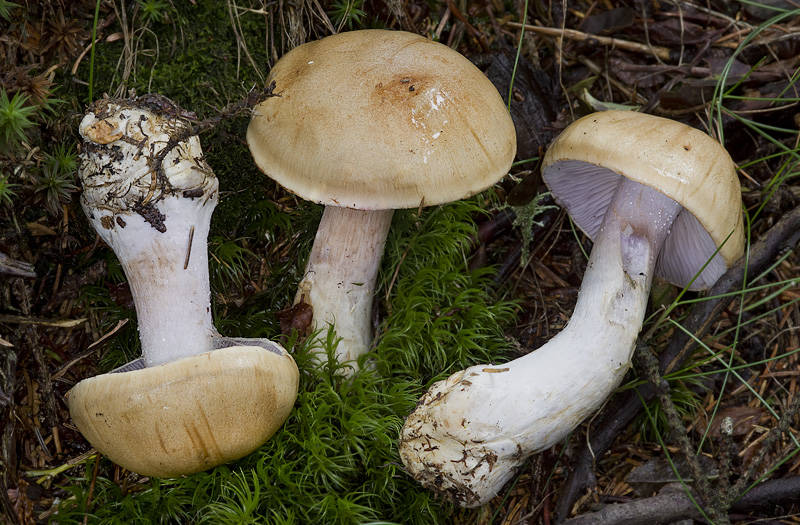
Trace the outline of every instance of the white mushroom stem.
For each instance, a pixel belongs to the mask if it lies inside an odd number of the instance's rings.
[[[212,337],[217,335],[211,313],[207,241],[211,216],[216,202],[201,203],[181,196],[170,196],[158,203],[158,208],[164,216],[165,231],[160,233],[136,214],[125,216],[125,228],[117,227],[103,236],[118,257],[125,272],[135,305],[144,364],[149,367],[212,350]]]
[[[81,122],[80,131],[85,140],[80,176],[84,190],[81,197],[83,207],[94,228],[116,254],[128,279],[137,313],[144,365],[150,367],[212,350],[217,333],[212,322],[208,268],[207,241],[212,213],[218,201],[218,181],[204,159],[198,137],[191,134],[190,122],[179,116],[183,112],[170,101],[157,95],[147,95],[136,99],[116,100],[104,99],[94,103]]]
[[[218,201],[218,182],[205,160],[189,114],[161,95],[152,94],[126,99],[103,99],[91,104],[78,129],[84,139],[80,176],[83,188],[81,201],[84,211],[101,238],[113,249],[126,274],[135,303],[143,356],[113,371],[81,381],[68,393],[68,405],[75,425],[98,451],[123,467],[146,476],[173,477],[192,474],[241,457],[254,451],[273,435],[291,412],[297,395],[299,372],[291,356],[279,345],[267,340],[220,337],[212,323],[207,244],[211,215]]]
[[[333,325],[340,340],[336,349],[336,358],[342,363],[355,360],[369,350],[373,340],[372,319],[372,305],[380,263],[394,210],[362,211],[327,205],[320,222],[306,268],[303,280],[299,284],[295,302],[302,300],[313,307],[313,329],[326,331],[329,325]],[[358,366],[352,362],[347,370],[354,372]]]
[[[619,384],[629,367],[634,346],[644,318],[654,266],[660,249],[681,206],[655,190],[622,178],[594,245],[574,312],[567,326],[546,345],[519,359],[502,365],[479,365],[457,373],[431,387],[408,418],[401,434],[400,455],[410,474],[426,486],[462,506],[471,507],[482,505],[492,499],[529,456],[562,441],[578,424],[595,411]]]

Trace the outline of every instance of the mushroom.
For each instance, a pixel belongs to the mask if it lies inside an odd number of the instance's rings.
[[[740,188],[733,162],[720,144],[705,134],[682,123],[634,112],[609,111],[588,115],[569,126],[548,149],[542,165],[543,178],[557,200],[594,243],[574,312],[567,326],[543,347],[506,364],[472,366],[432,385],[405,422],[401,435],[399,452],[408,472],[423,484],[463,507],[479,506],[492,499],[528,457],[563,440],[580,422],[595,411],[619,384],[628,369],[635,343],[643,322],[652,277],[656,272],[678,285],[696,289],[708,288],[744,251]]]
[[[128,279],[136,309],[143,357],[112,372],[81,381],[68,392],[68,408],[77,427],[95,448],[116,463],[142,475],[170,477],[194,473],[239,458],[261,446],[288,417],[297,394],[299,373],[293,359],[281,346],[265,339],[222,338],[214,328],[211,313],[207,242],[211,216],[218,199],[218,181],[204,159],[198,137],[192,133],[191,116],[159,94],[121,100],[103,98],[91,105],[79,127],[85,141],[80,175],[83,186],[81,201],[84,211],[101,238],[114,250]]]
[[[357,371],[357,358],[369,350],[373,337],[371,325],[372,303],[380,261],[394,210],[441,204],[471,196],[493,185],[508,172],[516,151],[515,127],[498,92],[485,75],[463,56],[446,46],[412,33],[383,30],[360,30],[335,35],[294,48],[276,63],[268,78],[280,95],[266,100],[257,107],[247,133],[248,144],[258,167],[292,193],[326,207],[294,302],[304,301],[313,307],[313,329],[323,329],[333,324],[340,339],[335,353],[339,362],[350,362],[346,374]]]

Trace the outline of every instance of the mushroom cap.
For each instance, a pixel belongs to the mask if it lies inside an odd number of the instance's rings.
[[[656,266],[656,274],[679,286],[686,286],[710,258],[715,257],[689,289],[709,288],[717,279],[744,252],[744,235],[741,204],[741,191],[734,164],[726,150],[715,140],[703,132],[679,122],[646,114],[626,111],[604,111],[585,116],[568,126],[547,150],[542,166],[543,179],[558,202],[565,207],[577,226],[593,240],[598,232],[607,208],[622,176],[655,189],[682,205],[684,209],[679,213],[661,250]]]
[[[234,346],[211,351],[153,367],[133,371],[100,375],[82,381],[69,391],[68,404],[73,421],[81,432],[98,451],[124,468],[143,475],[167,478],[195,473],[240,458],[257,449],[272,436],[288,417],[297,395],[299,375],[295,362],[282,347],[274,343],[271,349],[258,346]]]
[[[415,34],[388,30],[361,30],[337,34],[296,47],[275,64],[267,80],[275,83],[275,96],[257,106],[247,132],[247,141],[256,164],[283,187],[303,198],[318,203],[365,210],[411,208],[448,202],[471,196],[490,187],[507,173],[517,150],[514,124],[496,88],[477,67],[456,51]]]

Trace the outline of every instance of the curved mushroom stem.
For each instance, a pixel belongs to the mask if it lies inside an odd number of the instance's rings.
[[[318,228],[303,280],[299,283],[295,303],[304,301],[313,307],[313,328],[326,330],[329,324],[335,327],[337,337],[341,338],[336,349],[336,355],[340,363],[350,362],[347,372],[354,373],[358,370],[355,360],[370,349],[373,337],[371,322],[373,300],[380,263],[394,210],[366,211],[327,206]]]
[[[503,365],[479,365],[457,373],[432,386],[406,421],[401,435],[400,455],[410,474],[424,485],[461,506],[472,507],[481,505],[492,499],[528,457],[561,441],[583,420],[598,408],[624,377],[644,318],[654,266],[660,249],[681,206],[657,191],[622,178],[594,245],[574,312],[567,326],[543,347],[521,358]]]

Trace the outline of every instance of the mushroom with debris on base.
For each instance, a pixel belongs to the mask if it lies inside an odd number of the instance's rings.
[[[569,126],[548,149],[542,165],[543,178],[557,200],[594,243],[575,309],[568,325],[547,344],[525,356],[505,364],[473,366],[433,385],[408,417],[401,434],[400,455],[410,474],[423,484],[463,507],[479,506],[492,499],[528,457],[563,440],[580,422],[595,411],[619,384],[628,369],[635,343],[643,322],[652,276],[657,273],[678,285],[700,290],[711,286],[744,251],[740,188],[733,163],[721,145],[704,133],[678,122],[633,112],[609,111],[586,116]]]
[[[336,352],[339,362],[349,362],[348,374],[357,370],[356,360],[369,350],[373,337],[371,325],[372,303],[379,266],[394,209],[435,205],[465,198],[489,188],[507,173],[517,150],[513,123],[499,93],[485,75],[463,56],[448,47],[415,34],[384,30],[365,30],[342,33],[299,46],[278,61],[268,77],[278,95],[257,106],[246,137],[257,166],[285,188],[303,198],[326,206],[295,302],[303,300],[312,305],[315,330],[334,324],[339,342]]]
[[[262,445],[288,417],[297,394],[299,373],[293,359],[281,346],[266,339],[225,338],[216,333],[211,314],[207,242],[211,216],[218,199],[218,181],[204,159],[198,137],[191,132],[191,122],[176,104],[157,94],[122,100],[102,99],[91,105],[79,128],[85,141],[80,172],[83,189],[81,200],[86,215],[103,240],[116,252],[128,280],[136,307],[143,357],[113,372],[80,381],[68,394],[69,409],[76,426],[96,449],[116,463],[142,475],[169,477],[195,473],[244,456]]]

